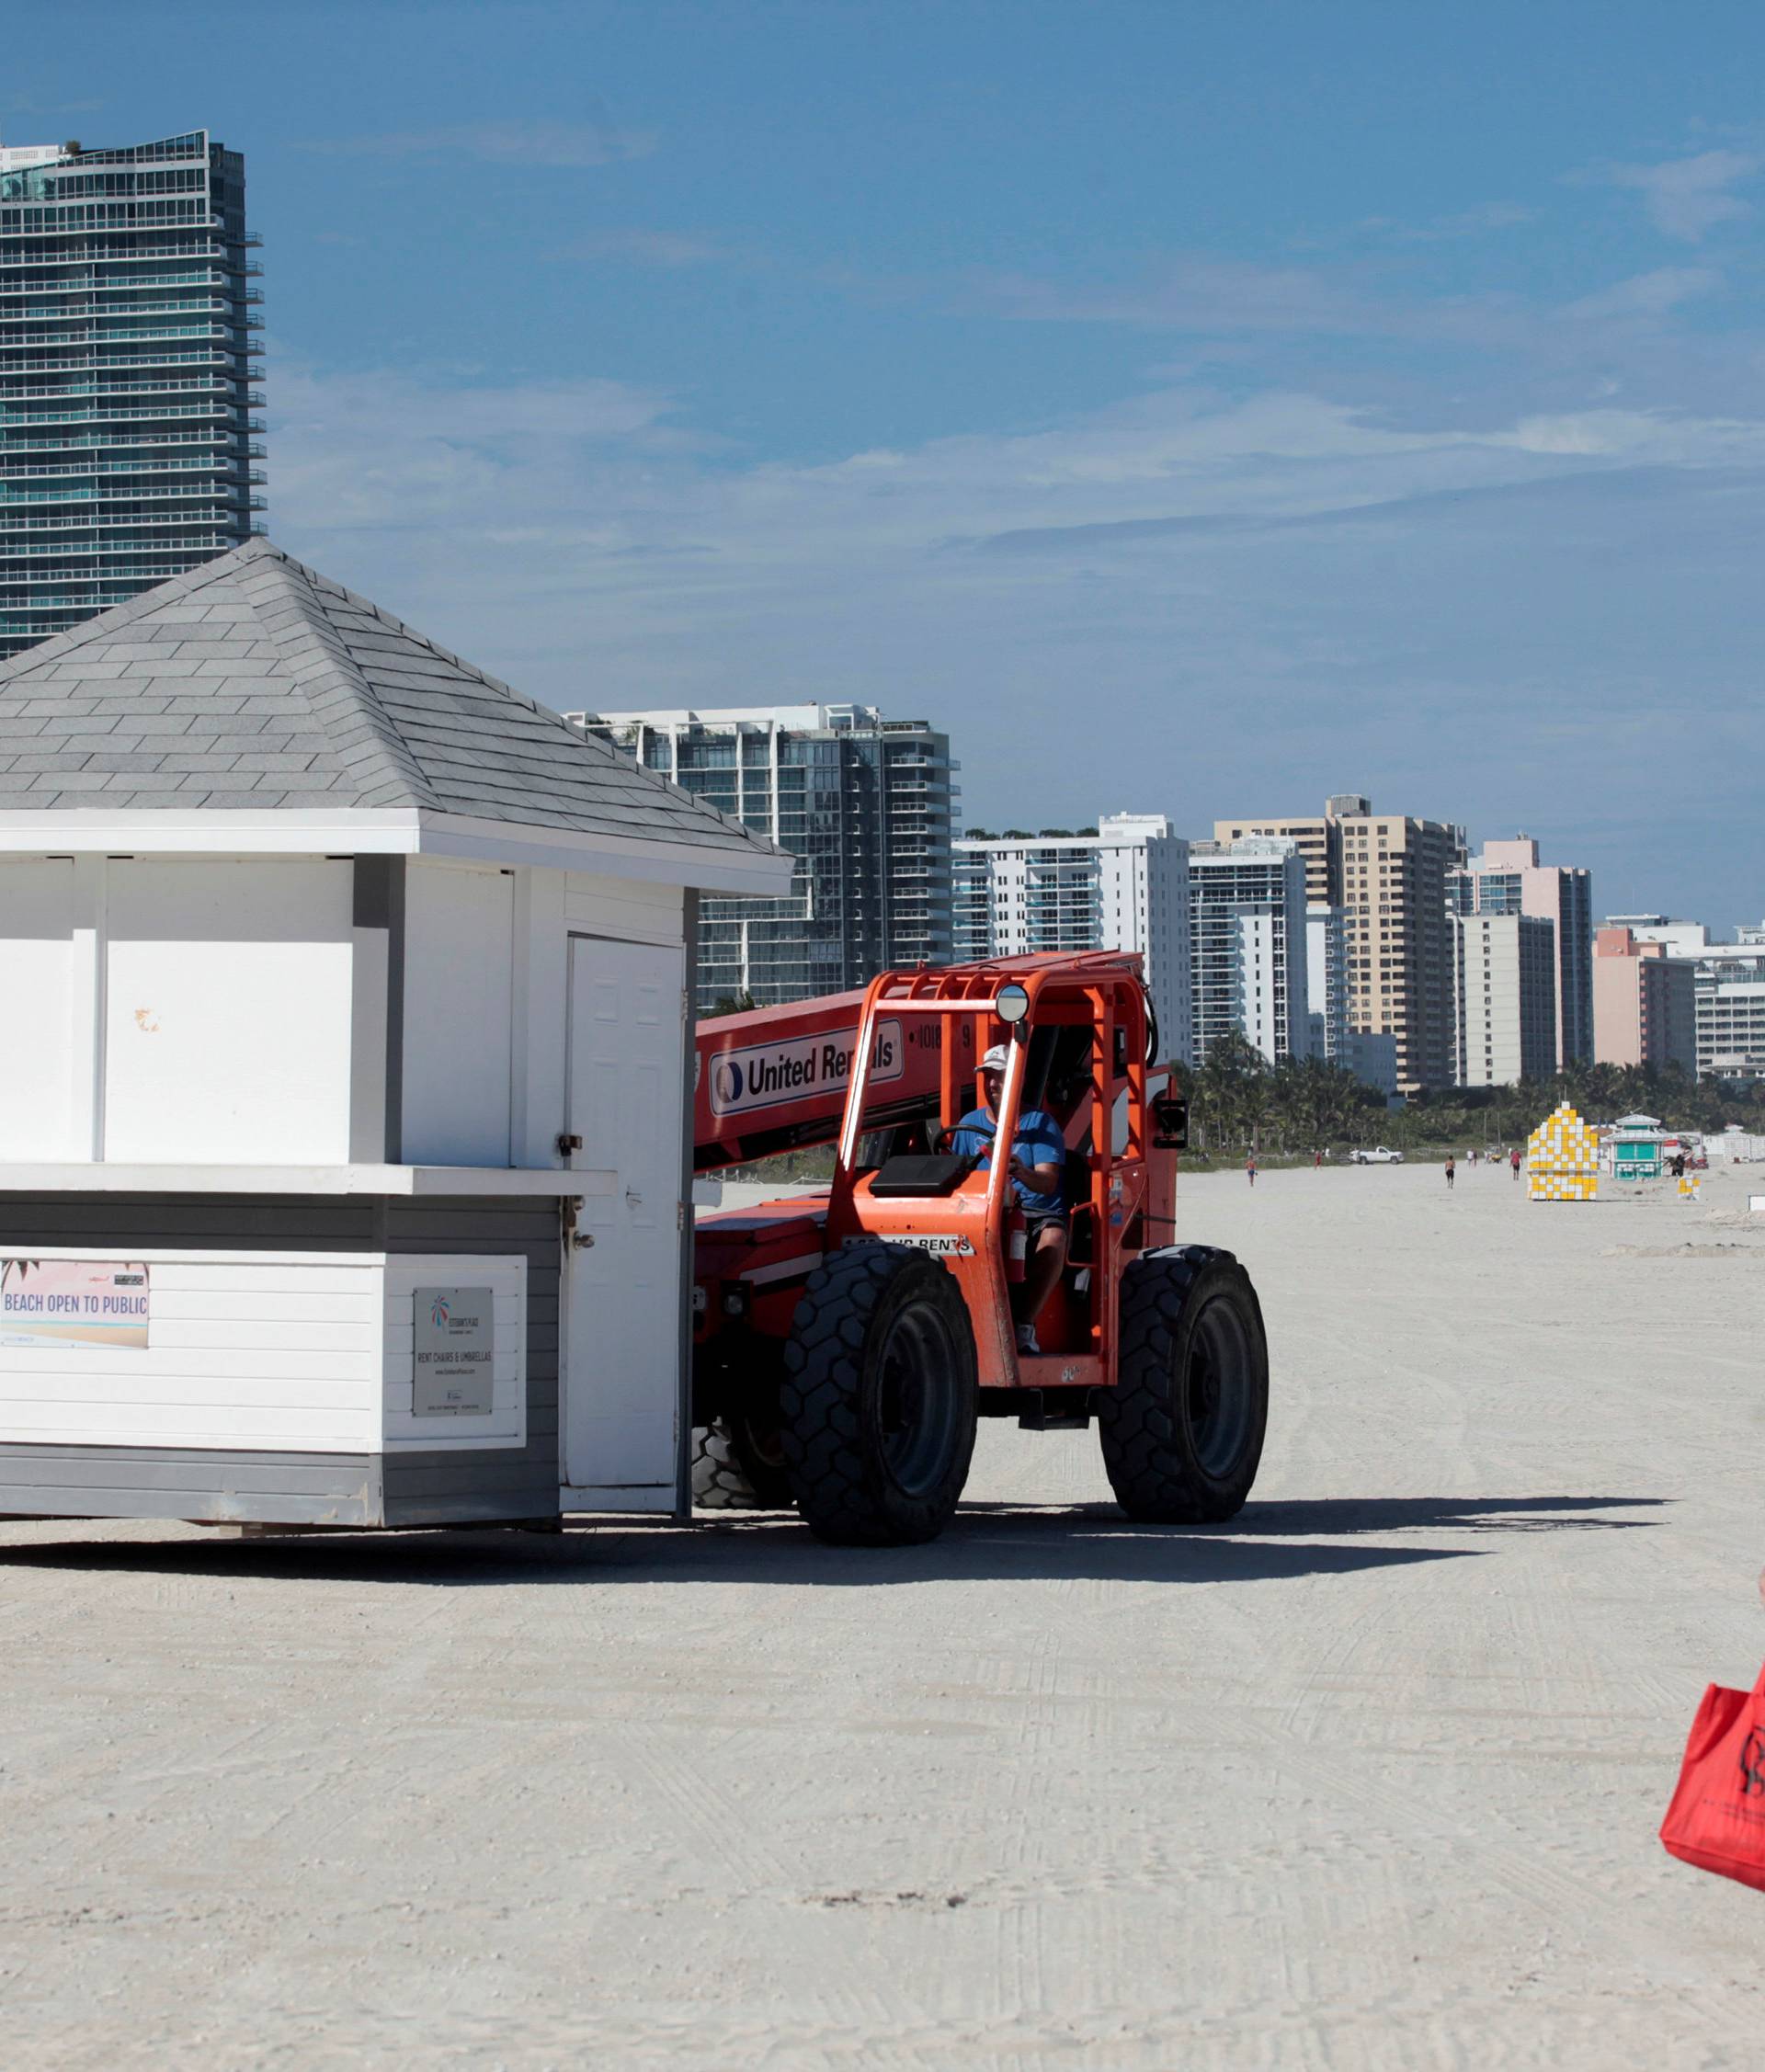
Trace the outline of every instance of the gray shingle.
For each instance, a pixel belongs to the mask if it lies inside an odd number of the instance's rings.
[[[131,774],[131,782],[122,788],[132,789],[132,773],[157,769],[162,759],[160,755],[149,753],[116,753],[103,752],[87,757],[84,767],[89,769]]]
[[[656,840],[714,850],[772,849],[732,820],[575,731],[564,722],[260,539],[0,666],[0,747],[23,767],[5,770],[0,799],[42,806],[190,806],[223,811],[326,804],[427,808],[510,824]]]

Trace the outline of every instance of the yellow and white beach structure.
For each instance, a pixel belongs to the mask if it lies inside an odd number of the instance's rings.
[[[1529,1197],[1534,1201],[1593,1201],[1598,1193],[1598,1139],[1595,1132],[1566,1100],[1531,1133],[1528,1143]]]

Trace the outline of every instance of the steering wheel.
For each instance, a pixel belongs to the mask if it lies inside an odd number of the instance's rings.
[[[933,1153],[963,1156],[969,1171],[976,1170],[982,1153],[953,1154],[953,1138],[957,1133],[954,1128],[940,1128],[935,1134],[933,1141]]]

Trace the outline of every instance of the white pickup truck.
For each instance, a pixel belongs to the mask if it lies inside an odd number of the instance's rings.
[[[1349,1163],[1362,1165],[1388,1165],[1404,1163],[1403,1151],[1381,1145],[1373,1148],[1352,1148],[1349,1155]]]

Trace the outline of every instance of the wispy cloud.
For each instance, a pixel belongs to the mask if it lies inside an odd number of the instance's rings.
[[[677,269],[717,261],[729,256],[714,243],[699,235],[643,228],[615,228],[590,233],[578,236],[549,256],[560,258],[621,261],[639,266],[665,269]]]
[[[1649,220],[1666,234],[1686,242],[1697,242],[1716,225],[1751,214],[1751,206],[1727,190],[1758,173],[1765,162],[1755,154],[1723,148],[1652,165],[1617,165],[1596,174],[1577,176],[1580,179],[1596,178],[1641,193]]]
[[[524,164],[551,168],[594,167],[646,156],[656,147],[654,132],[621,129],[603,110],[594,110],[586,120],[573,122],[532,119],[480,122],[347,138],[311,140],[308,148],[334,154],[403,157],[457,155],[495,164]]]
[[[1701,267],[1659,268],[1616,283],[1611,287],[1566,305],[1562,314],[1572,319],[1592,321],[1661,316],[1689,299],[1711,292],[1722,285],[1722,274],[1712,268]]]
[[[609,381],[486,387],[447,375],[329,377],[305,371],[276,385],[276,538],[521,688],[563,708],[794,701],[837,695],[933,713],[972,746],[969,810],[992,818],[1032,794],[1057,818],[1141,803],[1200,830],[1229,801],[1308,799],[1348,766],[1362,785],[1438,817],[1556,823],[1551,729],[1575,733],[1581,794],[1622,799],[1635,762],[1627,726],[1698,684],[1706,753],[1662,773],[1661,806],[1742,843],[1754,802],[1730,772],[1758,767],[1746,544],[1765,524],[1765,407],[1725,416],[1651,407],[1531,408],[1476,424],[1447,400],[1394,417],[1295,390],[1239,397],[1189,380],[1029,431],[964,435],[859,451],[823,465],[751,460],[694,437],[674,397]],[[1125,778],[1116,735],[1073,730],[1073,712],[1087,700],[1106,700],[1141,746]],[[1630,848],[1594,826],[1571,860],[1633,871]]]
[[[1535,208],[1509,203],[1490,203],[1414,225],[1386,217],[1365,217],[1356,227],[1359,231],[1383,236],[1395,243],[1429,244],[1487,234],[1533,222],[1540,213]]]
[[[1194,256],[1159,262],[1130,279],[1089,282],[1019,273],[973,276],[965,295],[1006,316],[1031,322],[1126,323],[1201,334],[1241,332],[1354,336],[1406,328],[1414,323],[1414,306],[1384,302],[1317,268],[1273,267]]]
[[[107,104],[101,99],[86,98],[41,103],[24,94],[8,98],[0,108],[0,115],[47,118],[97,112]]]

